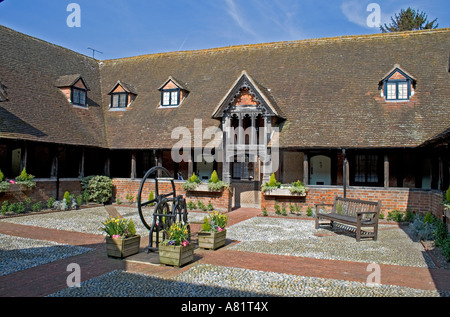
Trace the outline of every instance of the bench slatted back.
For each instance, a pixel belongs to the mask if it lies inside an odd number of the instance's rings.
[[[370,214],[366,215],[363,215],[362,220],[373,220],[374,216],[378,216],[379,210],[380,209],[379,202],[364,201],[362,200],[345,198],[336,196],[334,200],[333,207],[333,212],[338,214],[351,216],[356,217],[358,212],[376,212],[377,215]]]

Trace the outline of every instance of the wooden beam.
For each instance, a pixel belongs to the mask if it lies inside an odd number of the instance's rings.
[[[384,157],[384,187],[387,188],[389,187],[389,158],[387,154],[385,154]]]

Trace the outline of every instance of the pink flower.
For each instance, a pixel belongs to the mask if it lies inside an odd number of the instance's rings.
[[[223,228],[219,227],[218,228],[218,232],[220,232],[224,230]]]
[[[120,237],[120,235],[113,235],[112,238],[115,239],[121,238]]]
[[[185,240],[182,242],[182,246],[187,246],[189,243],[189,241]]]
[[[12,184],[15,184],[15,181],[14,180],[10,180],[8,181]]]

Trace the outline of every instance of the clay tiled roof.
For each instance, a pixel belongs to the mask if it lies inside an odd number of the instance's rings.
[[[0,26],[0,41],[2,45],[0,57],[0,78],[8,90],[8,101],[0,103],[0,115],[12,128],[7,131],[0,130],[0,137],[11,137],[74,144],[94,145],[116,149],[170,149],[179,139],[170,138],[175,127],[186,127],[194,136],[194,119],[202,119],[202,128],[221,125],[213,116],[214,111],[244,70],[252,79],[280,115],[280,146],[306,148],[374,148],[417,147],[450,127],[450,88],[449,57],[450,29],[445,29],[330,38],[227,47],[215,49],[155,54],[98,62],[93,59],[68,50],[21,34]],[[387,102],[382,98],[379,83],[397,64],[416,80],[414,96],[407,102]],[[80,74],[90,88],[87,110],[73,107],[55,85],[63,75]],[[119,80],[140,93],[126,111],[109,111],[110,98],[109,93]],[[158,89],[170,78],[190,92],[179,107],[160,107],[161,93]]]
[[[109,146],[115,148],[170,148],[177,140],[171,140],[171,129],[183,125],[193,131],[194,118],[203,118],[203,128],[212,125],[219,125],[218,121],[211,119],[212,113],[244,69],[261,86],[270,91],[270,97],[280,109],[286,119],[281,125],[280,142],[282,147],[321,148],[336,148],[415,147],[450,126],[450,75],[447,70],[450,39],[450,28],[438,30],[356,36],[230,47],[206,50],[158,54],[104,61],[101,71],[103,87],[109,87],[120,77],[136,86],[141,93],[127,112],[118,113],[106,112]],[[409,102],[385,102],[379,89],[380,79],[398,63],[403,70],[413,75],[417,82],[414,95]],[[161,109],[159,105],[160,93],[157,88],[171,75],[189,84],[190,94],[179,108]],[[104,106],[109,101],[104,99]]]
[[[106,146],[106,141],[103,112],[100,104],[101,96],[99,71],[97,61],[69,50],[14,31],[0,25],[0,41],[1,45],[0,64],[0,74],[2,82],[7,88],[8,101],[0,103],[0,138],[9,138],[66,144],[97,146]],[[87,95],[88,109],[83,109],[72,106],[65,96],[57,86],[72,84],[81,76],[90,89]]]

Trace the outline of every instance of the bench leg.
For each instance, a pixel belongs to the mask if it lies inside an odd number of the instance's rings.
[[[360,242],[361,234],[361,229],[362,228],[358,227],[356,229],[356,241],[359,242]]]
[[[378,229],[378,225],[377,223],[374,227],[374,239],[373,237],[374,241],[377,241]]]
[[[320,217],[316,216],[315,221],[315,229],[318,229],[319,227],[319,218]]]

